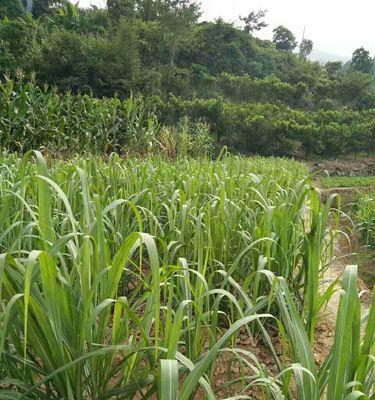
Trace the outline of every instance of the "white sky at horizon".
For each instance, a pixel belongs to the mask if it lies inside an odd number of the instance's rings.
[[[213,20],[220,17],[228,21],[237,22],[239,16],[260,8],[268,10],[266,20],[269,26],[257,35],[263,39],[272,39],[272,29],[278,25],[286,25],[300,41],[305,26],[305,37],[313,40],[316,49],[338,55],[350,57],[353,51],[357,48],[363,46],[369,50],[374,58],[375,54],[375,37],[374,33],[375,27],[374,19],[375,15],[375,0],[369,0],[323,0],[200,0],[203,13],[202,19]],[[85,7],[94,4],[98,6],[105,6],[106,0],[80,0],[78,5]]]

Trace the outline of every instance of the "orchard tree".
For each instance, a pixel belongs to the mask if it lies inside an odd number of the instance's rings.
[[[284,26],[280,25],[273,30],[274,35],[273,37],[273,41],[275,44],[277,49],[280,50],[286,51],[290,51],[294,50],[297,46],[297,42],[295,37],[293,33],[288,29]]]
[[[311,53],[313,49],[313,41],[309,39],[303,39],[300,44],[299,49],[299,53],[302,58],[306,59]]]
[[[344,74],[340,82],[338,89],[340,93],[340,97],[346,104],[350,104],[353,107],[364,99],[367,95],[373,91],[373,77],[369,74],[352,70],[350,70]]]
[[[372,69],[373,65],[373,61],[368,50],[367,50],[363,47],[362,47],[355,50],[352,56],[352,60],[351,63],[354,70],[360,72],[366,73],[370,73]]]
[[[240,19],[244,24],[244,31],[250,34],[254,32],[255,31],[259,31],[264,28],[268,26],[268,24],[264,21],[265,15],[266,17],[267,10],[265,10],[261,9],[257,11],[251,11],[248,15],[244,17],[240,17]]]

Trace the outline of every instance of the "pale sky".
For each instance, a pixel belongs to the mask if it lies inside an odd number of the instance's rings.
[[[238,16],[260,8],[268,9],[267,20],[270,26],[260,33],[260,37],[268,39],[272,38],[272,29],[278,25],[284,25],[293,31],[298,40],[301,39],[304,27],[306,31],[305,37],[313,40],[315,49],[343,56],[350,56],[356,48],[363,46],[369,50],[374,58],[375,54],[375,0],[251,0],[201,0],[203,18],[211,20],[220,17],[230,21],[238,21]],[[100,6],[106,5],[106,0],[80,0],[79,4],[84,7],[93,4]]]

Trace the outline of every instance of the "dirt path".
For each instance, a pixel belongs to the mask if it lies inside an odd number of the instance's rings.
[[[355,264],[353,261],[353,248],[349,238],[339,234],[335,239],[333,247],[333,261],[328,267],[324,274],[324,283],[321,289],[322,293],[338,278],[339,282],[325,309],[321,311],[321,319],[317,325],[316,337],[316,341],[314,349],[315,356],[318,363],[322,364],[328,355],[333,344],[334,340],[334,333],[340,298],[340,292],[342,281],[342,276],[347,265]],[[363,293],[360,298],[362,316],[368,311],[371,300],[371,293],[363,281],[359,277],[359,291]],[[345,226],[340,227],[345,229]]]

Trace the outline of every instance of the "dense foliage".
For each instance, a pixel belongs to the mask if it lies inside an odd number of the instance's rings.
[[[310,63],[307,58],[314,44],[305,38],[294,55],[298,40],[285,26],[275,27],[273,42],[261,41],[253,35],[265,26],[265,10],[253,11],[241,18],[243,28],[223,21],[199,22],[199,7],[189,0],[107,0],[107,8],[83,10],[65,0],[0,0],[0,96],[0,147],[6,149],[0,153],[0,398],[9,400],[178,399],[274,399],[345,400],[375,397],[375,298],[367,312],[362,312],[357,284],[357,266],[348,266],[343,274],[331,350],[321,363],[315,360],[319,320],[338,283],[338,278],[327,284],[325,274],[335,260],[334,247],[338,233],[339,213],[332,208],[334,194],[323,203],[319,191],[313,186],[305,166],[290,159],[233,157],[223,147],[215,161],[207,157],[224,144],[245,153],[308,156],[318,154],[336,157],[345,152],[373,151],[375,144],[375,96],[370,53],[361,48],[354,53],[351,65]],[[367,222],[371,211],[364,199],[360,207]],[[373,227],[363,226],[371,236]]]
[[[188,0],[108,0],[106,9],[81,9],[65,0],[60,1],[42,0],[16,1],[0,0],[0,74],[7,73],[13,80],[34,81],[41,87],[47,84],[62,93],[69,92],[68,99],[76,103],[92,101],[80,96],[74,101],[72,95],[85,94],[98,98],[118,96],[121,100],[142,96],[163,125],[175,125],[186,115],[209,122],[211,131],[218,142],[247,153],[294,155],[307,156],[314,153],[336,157],[345,152],[374,150],[374,120],[375,94],[373,78],[373,62],[368,52],[363,48],[355,50],[351,64],[329,63],[324,66],[308,61],[307,57],[313,45],[310,39],[304,39],[297,54],[291,53],[297,43],[293,33],[283,26],[275,27],[273,42],[259,40],[253,34],[266,25],[264,11],[254,12],[242,18],[243,28],[221,20],[206,22],[199,19],[200,12],[196,4]],[[132,135],[121,126],[121,135],[116,133],[117,144],[122,146],[126,136]],[[103,109],[110,108],[119,101],[103,100]],[[81,142],[75,129],[71,129],[71,142]],[[90,128],[89,120],[84,123],[83,137]],[[45,146],[54,145],[47,134]],[[32,14],[26,14],[26,8],[32,4]],[[47,93],[44,103],[49,103],[52,95]],[[102,134],[99,128],[97,138]]]
[[[375,110],[357,111],[350,110],[305,112],[282,106],[265,103],[236,103],[221,99],[207,99],[185,100],[175,97],[165,100],[160,97],[152,96],[147,98],[131,97],[124,100],[117,98],[98,99],[88,95],[59,94],[56,90],[41,89],[33,83],[16,82],[6,79],[0,86],[0,137],[1,147],[15,151],[24,151],[44,147],[67,154],[85,151],[103,155],[115,151],[122,153],[135,152],[140,154],[163,153],[172,158],[178,154],[197,156],[212,154],[214,143],[239,149],[243,152],[267,155],[301,155],[307,157],[316,154],[335,157],[347,152],[375,151]]]
[[[305,177],[305,168],[296,162],[276,159],[225,158],[216,162],[181,159],[172,163],[157,158],[124,160],[115,155],[105,162],[99,158],[79,158],[64,162],[44,159],[39,152],[29,152],[22,158],[4,153],[1,158],[0,203],[0,399],[58,400],[127,399],[151,398],[188,400],[194,398],[200,385],[207,399],[225,398],[302,399],[334,399],[371,398],[374,394],[374,360],[375,304],[363,319],[361,340],[361,313],[354,265],[345,270],[337,319],[334,346],[323,365],[319,367],[314,360],[314,329],[319,312],[333,292],[336,282],[323,290],[321,275],[330,263],[334,232],[327,233],[331,199],[325,206],[321,203],[317,192]],[[281,351],[277,349],[269,333],[271,329],[281,337]],[[266,367],[265,352],[270,354],[272,367]],[[224,367],[219,380],[215,380],[215,370]]]
[[[62,155],[69,155],[76,153],[89,152],[93,154],[105,154],[113,152],[124,154],[130,152],[144,155],[154,153],[161,153],[171,158],[177,155],[204,156],[212,153],[213,145],[207,124],[199,121],[194,123],[185,118],[173,129],[163,128],[152,111],[146,107],[142,98],[129,98],[123,101],[117,98],[105,99],[96,99],[89,95],[73,95],[69,93],[60,96],[56,91],[41,90],[37,85],[29,83],[16,83],[7,79],[4,84],[0,84],[0,147],[15,151],[25,152],[37,148],[47,148]]]

